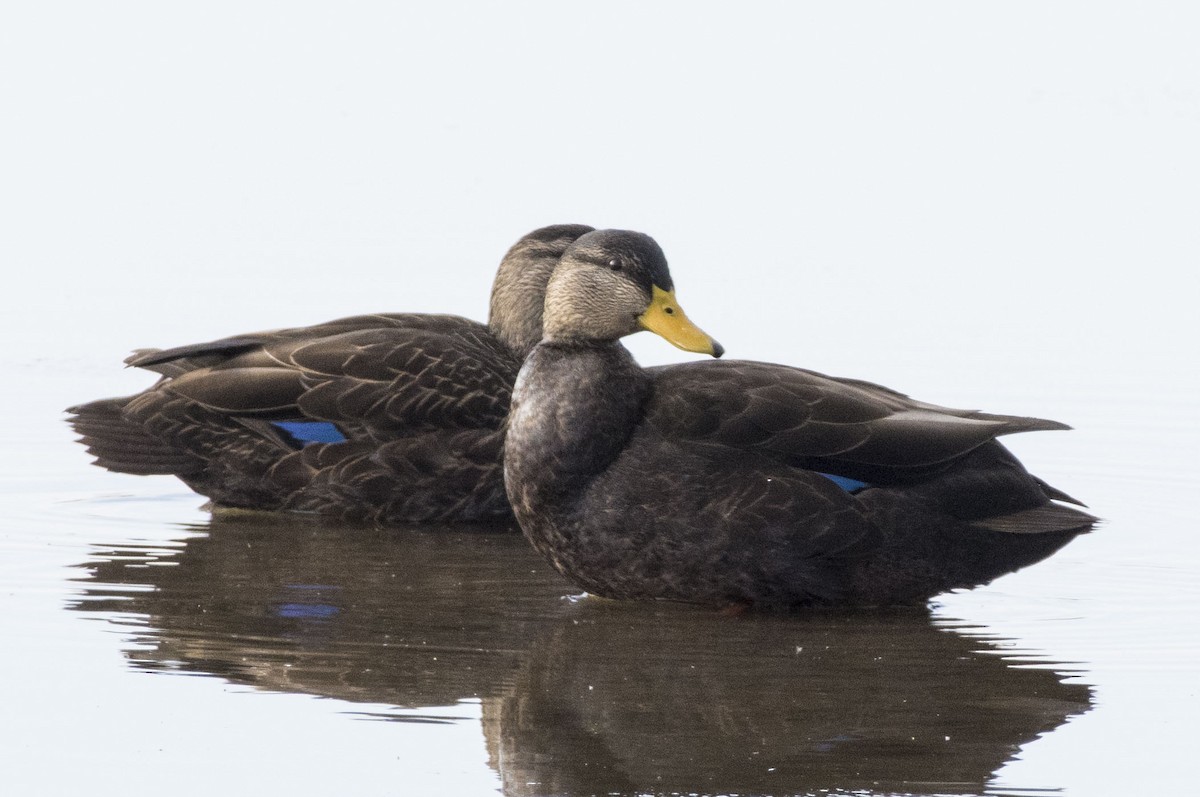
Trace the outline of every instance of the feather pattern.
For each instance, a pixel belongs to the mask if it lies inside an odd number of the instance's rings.
[[[535,336],[530,338],[529,323],[509,306],[540,302],[550,274],[567,245],[592,228],[579,225],[559,225],[534,231],[517,242],[506,255],[494,286],[491,326],[448,314],[385,313],[348,317],[313,326],[259,332],[161,350],[139,349],[126,364],[160,374],[158,384],[134,396],[89,402],[69,409],[69,420],[98,465],[123,473],[174,475],[218,505],[265,510],[296,510],[378,522],[489,521],[512,517],[503,489],[501,464],[502,428],[520,361],[540,335],[540,311]],[[287,424],[327,424],[327,443],[291,433]]]
[[[496,276],[489,326],[455,316],[405,313],[360,315],[311,326],[246,334],[162,350],[139,350],[126,363],[161,375],[156,385],[134,396],[94,401],[70,409],[70,422],[99,466],[123,473],[174,475],[219,506],[311,512],[376,522],[485,521],[511,518],[502,465],[506,419],[520,363],[538,340],[546,284],[567,247],[592,228],[565,224],[535,231],[513,245]],[[764,545],[793,546],[774,568],[808,568],[806,600],[835,602],[848,587],[842,574],[811,563],[842,560],[860,550],[878,527],[937,526],[946,519],[1001,538],[1022,532],[1039,552],[1091,525],[1091,516],[1047,502],[1074,500],[1027,473],[994,439],[1007,433],[1066,428],[1057,422],[937,407],[869,382],[831,377],[800,369],[743,360],[662,366],[642,372],[638,441],[649,452],[622,478],[647,485],[638,522],[649,528],[657,515],[699,498],[674,491],[681,480],[703,485],[709,504],[695,509],[699,523],[722,524],[736,517],[763,530]],[[572,459],[546,463],[557,476],[551,494],[572,478],[591,480],[601,438],[576,440]],[[287,431],[288,424],[329,424],[345,440],[312,440]],[[586,403],[557,411],[560,426],[587,428]],[[575,374],[576,388],[602,396],[609,389],[590,374]],[[811,533],[801,545],[788,535],[800,516]],[[979,582],[983,564],[947,584]],[[723,463],[721,467],[695,465],[694,472],[676,472],[679,461]],[[596,505],[601,514],[629,508],[613,500]],[[744,468],[745,484],[735,484],[728,471]]]
[[[832,378],[812,371],[755,362],[708,362],[640,369],[617,339],[651,325],[646,319],[667,294],[660,284],[640,295],[618,281],[637,282],[622,269],[605,269],[608,241],[620,237],[624,254],[639,242],[655,273],[667,268],[660,249],[639,234],[608,231],[583,236],[565,253],[546,300],[546,337],[525,360],[514,391],[504,450],[506,490],[525,535],[564,575],[589,592],[612,598],[679,600],[717,606],[910,605],[952,588],[973,587],[1043,559],[1094,525],[1094,516],[1056,502],[1067,497],[1030,474],[996,439],[1010,433],[1067,428],[1057,422],[938,407],[867,382]],[[671,305],[674,321],[652,320],[665,336],[719,357],[722,349]],[[845,489],[828,476],[866,481],[860,489]]]

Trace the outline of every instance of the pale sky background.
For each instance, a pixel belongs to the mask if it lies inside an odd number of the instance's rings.
[[[1072,435],[1034,435],[1013,445],[1058,487],[1083,494],[1112,525],[1061,555],[1003,588],[1037,596],[1070,568],[1152,560],[1167,584],[1177,550],[1193,550],[1195,475],[1200,227],[1200,5],[1184,2],[550,3],[24,2],[0,10],[0,255],[4,270],[2,403],[20,409],[55,475],[136,492],[142,483],[92,470],[59,419],[66,404],[142,388],[151,378],[120,368],[128,351],[378,311],[452,312],[484,319],[493,269],[508,246],[529,229],[563,221],[644,230],[664,245],[686,311],[736,357],[778,361],[885,383],[932,402],[1057,418],[1079,427]],[[43,672],[64,698],[19,726],[61,738],[99,768],[117,767],[97,728],[134,750],[158,750],[139,764],[164,777],[195,763],[195,793],[280,777],[260,767],[267,750],[347,732],[354,752],[320,772],[285,772],[288,788],[330,789],[381,758],[401,738],[340,717],[337,704],[230,703],[215,679],[149,689],[126,677],[112,638],[34,637],[39,649],[60,650]],[[1074,625],[1020,625],[1011,600],[951,603],[1059,659],[1077,655],[1101,685],[1095,711],[1039,743],[1011,767],[1013,782],[1066,788],[1069,795],[1137,794],[1151,772],[1165,784],[1190,785],[1196,693],[1129,663],[1156,604],[1131,592],[1123,615],[1105,581],[1093,578]],[[494,786],[475,728],[454,725],[477,757],[440,787]],[[100,694],[145,704],[72,725],[61,717]],[[456,747],[415,727],[408,756],[455,758]],[[661,341],[640,335],[630,345],[647,364],[688,358]],[[80,680],[74,645],[94,647],[96,681]],[[57,766],[35,755],[18,762],[35,779]],[[63,620],[56,601],[44,602],[46,629]]]
[[[1196,263],[1200,247],[1200,10],[1188,3],[853,3],[651,4],[457,3],[437,7],[379,3],[51,3],[10,4],[0,17],[2,250],[10,278],[4,335],[17,356],[78,355],[115,364],[131,347],[168,345],[379,310],[450,311],[483,318],[494,263],[518,236],[544,223],[579,222],[644,230],[664,244],[688,311],[736,356],[786,361],[887,382],[972,365],[939,361],[939,339],[966,334],[979,341],[980,370],[1020,380],[1023,359],[1050,361],[1058,373],[1159,364],[1195,335]],[[638,340],[644,358],[675,359],[674,351]]]

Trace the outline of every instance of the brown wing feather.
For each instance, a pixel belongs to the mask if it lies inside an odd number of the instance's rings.
[[[909,469],[922,470],[956,459],[1002,434],[1068,427],[1041,419],[987,414],[972,410],[958,410],[916,401],[891,389],[858,380],[839,379],[803,369],[748,361],[719,361],[654,368],[655,392],[647,415],[653,424],[678,437],[730,447],[771,451],[795,463],[846,475],[866,475],[887,480]]]
[[[396,313],[379,313],[347,317],[309,326],[278,329],[243,334],[201,343],[196,343],[165,349],[139,349],[124,361],[127,365],[162,372],[170,370],[169,375],[218,364],[240,354],[266,348],[276,343],[298,340],[316,340],[356,331],[392,328],[419,330],[453,327],[459,322],[476,323],[457,316],[436,314]]]
[[[262,342],[246,348],[250,335],[174,350],[179,358],[163,361],[164,352],[149,359],[133,360],[159,368],[172,364],[207,362],[162,383],[158,387],[216,412],[259,417],[309,417],[381,432],[396,428],[474,428],[499,426],[506,414],[511,387],[520,363],[479,323],[452,316],[365,316],[310,328],[307,337],[295,329],[259,336]],[[360,328],[377,317],[387,320],[387,326]]]
[[[478,520],[508,517],[500,465],[501,428],[520,361],[481,324],[455,316],[399,314],[354,317],[312,327],[256,333],[162,351],[142,351],[128,361],[163,375],[156,385],[133,397],[93,402],[72,409],[71,421],[101,465],[129,473],[172,473],[219,504],[262,509],[299,509],[362,519],[410,521],[440,519]],[[333,421],[348,438],[345,442],[303,446],[269,421],[306,419]]]

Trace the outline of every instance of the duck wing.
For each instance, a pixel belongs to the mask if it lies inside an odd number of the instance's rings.
[[[385,438],[399,430],[495,428],[504,420],[519,361],[480,323],[455,316],[402,314],[353,317],[313,327],[273,331],[135,355],[128,364],[165,373],[157,389],[189,400],[199,407],[224,415],[272,419],[309,419],[333,423],[346,434],[359,433]]]
[[[714,361],[653,368],[654,394],[647,411],[649,421],[669,435],[729,448],[769,451],[796,465],[877,483],[901,482],[924,476],[1001,435],[1028,431],[1070,428],[1055,421],[948,408],[917,401],[891,389],[860,380],[842,379],[798,368],[750,361]]]
[[[119,472],[174,475],[220,504],[263,509],[291,508],[376,520],[478,519],[507,516],[500,466],[501,431],[520,361],[481,324],[457,316],[409,315],[358,316],[313,327],[265,332],[134,355],[129,364],[162,373],[159,383],[135,396],[95,401],[71,408],[69,421],[100,466]]]

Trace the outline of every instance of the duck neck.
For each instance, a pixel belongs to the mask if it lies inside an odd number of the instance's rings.
[[[618,342],[569,342],[547,341],[538,345],[527,359],[516,382],[506,439],[505,471],[509,497],[520,518],[524,510],[540,511],[569,501],[595,477],[607,469],[623,449],[641,417],[650,391],[650,378]]]

